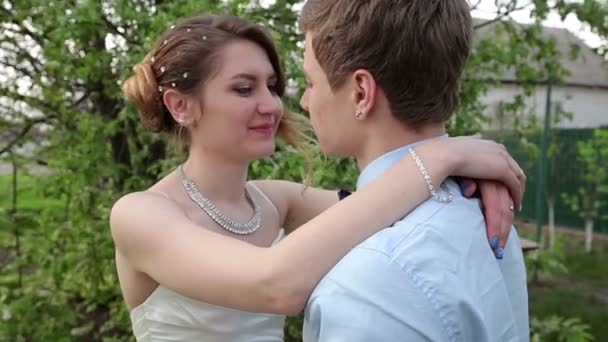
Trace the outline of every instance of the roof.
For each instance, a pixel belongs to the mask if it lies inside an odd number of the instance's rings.
[[[562,66],[570,71],[570,75],[564,78],[564,82],[568,85],[573,86],[605,88],[608,89],[608,67],[602,56],[595,52],[579,38],[566,29],[560,28],[543,27],[541,35],[542,39],[555,39],[557,50],[561,53],[561,57]],[[481,37],[492,34],[496,34],[494,27],[495,23],[476,30],[477,35],[481,34]],[[501,79],[505,82],[516,82],[515,73],[511,71],[504,74]],[[571,57],[571,51],[573,46],[578,46],[579,50],[577,58],[573,60]],[[477,24],[484,20],[476,19]]]

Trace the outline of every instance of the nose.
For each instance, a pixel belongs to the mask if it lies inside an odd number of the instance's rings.
[[[263,114],[267,114],[278,115],[282,113],[283,107],[282,101],[280,97],[273,93],[267,91],[260,100],[258,107],[259,113]]]
[[[306,89],[302,95],[300,101],[300,105],[303,110],[308,111],[308,89]]]

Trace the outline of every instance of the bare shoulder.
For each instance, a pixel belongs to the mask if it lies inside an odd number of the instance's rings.
[[[175,202],[160,193],[149,191],[141,191],[128,194],[120,198],[113,206],[110,213],[110,225],[112,236],[118,249],[123,253],[128,253],[128,251],[136,250],[139,245],[144,244],[150,245],[164,234],[168,233],[169,227],[188,219]]]

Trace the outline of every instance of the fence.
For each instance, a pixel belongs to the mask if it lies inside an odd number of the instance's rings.
[[[564,226],[576,229],[583,229],[584,223],[579,214],[573,211],[563,198],[562,194],[576,192],[582,184],[581,177],[584,168],[578,161],[578,151],[577,142],[589,139],[593,133],[593,129],[561,129],[552,131],[550,135],[550,145],[554,153],[550,153],[547,172],[546,185],[542,198],[545,203],[543,204],[542,223],[546,224],[548,219],[546,202],[547,198],[554,198],[555,225]],[[539,181],[538,169],[539,165],[538,153],[532,153],[521,143],[521,139],[513,134],[502,132],[490,132],[486,135],[491,136],[505,144],[511,153],[524,169],[528,179],[523,209],[518,215],[520,219],[532,221],[536,221],[537,201],[536,194]],[[596,219],[594,228],[596,232],[608,233],[608,219]],[[540,146],[541,132],[527,136],[528,141]],[[603,196],[601,200],[604,210],[608,210],[608,196]],[[608,167],[603,164],[596,167]]]

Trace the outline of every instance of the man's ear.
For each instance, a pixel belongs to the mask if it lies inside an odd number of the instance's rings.
[[[353,106],[357,109],[356,117],[361,120],[367,118],[370,114],[376,102],[377,90],[377,84],[375,79],[369,71],[364,69],[359,69],[354,72],[351,79],[353,88],[352,93]]]

